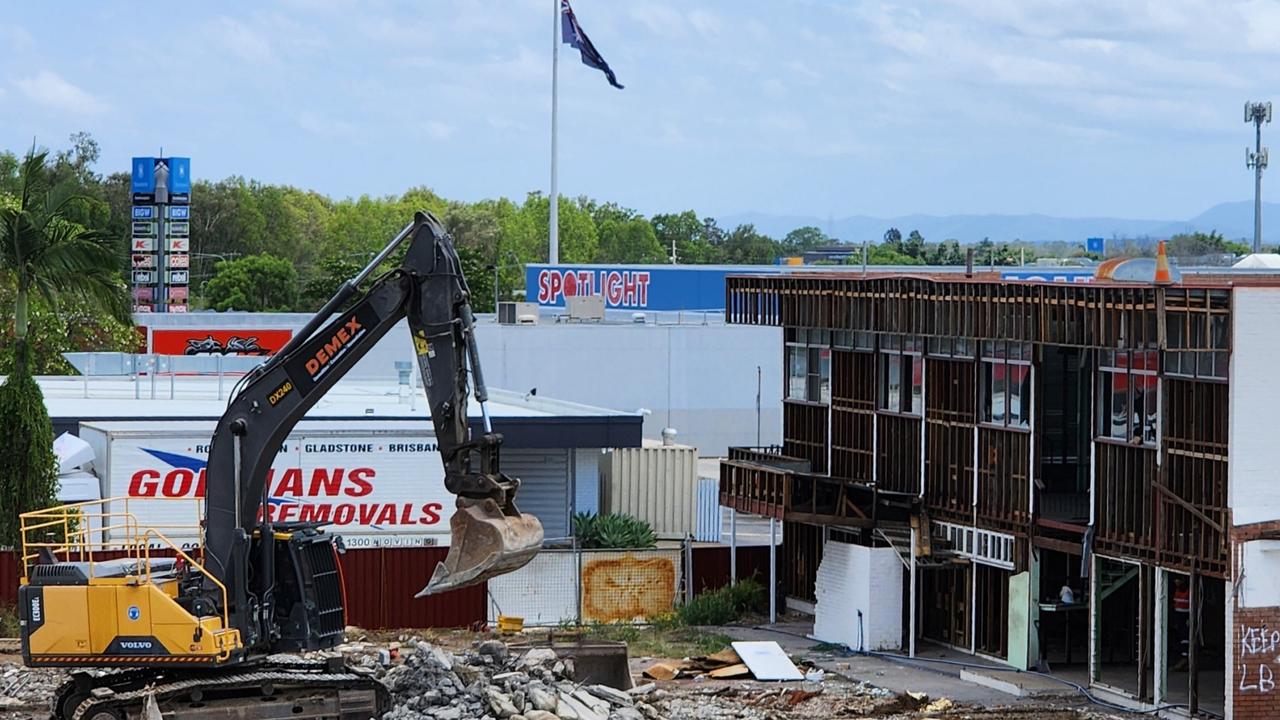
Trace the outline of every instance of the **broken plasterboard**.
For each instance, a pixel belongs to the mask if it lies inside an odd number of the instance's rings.
[[[776,642],[768,641],[749,641],[732,642],[732,647],[751,671],[757,680],[803,680],[804,676]]]

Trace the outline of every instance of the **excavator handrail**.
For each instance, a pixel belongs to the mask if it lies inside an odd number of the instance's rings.
[[[148,583],[152,583],[151,547],[149,542],[144,542],[149,538],[154,536],[167,545],[192,567],[198,569],[203,576],[209,578],[220,590],[222,596],[221,615],[224,629],[229,629],[229,617],[226,609],[228,593],[225,584],[217,578],[209,574],[205,569],[203,564],[195,560],[165,535],[154,528],[148,528],[142,537],[141,547],[145,552],[145,577]]]
[[[194,530],[196,546],[204,546],[203,528],[199,521],[187,523],[149,523],[143,526],[132,511],[131,502],[186,502],[194,504],[195,518],[202,517],[202,498],[175,497],[137,498],[117,496],[103,499],[59,505],[20,514],[20,530],[22,542],[22,566],[24,583],[29,579],[32,567],[41,556],[40,549],[48,551],[58,560],[87,562],[89,577],[95,577],[95,565],[107,561],[94,556],[111,553],[123,553],[125,557],[140,561],[143,556],[138,537],[148,530]],[[52,540],[35,540],[36,533],[53,528],[61,529],[61,538]],[[123,509],[94,511],[95,506],[104,508],[119,507]]]

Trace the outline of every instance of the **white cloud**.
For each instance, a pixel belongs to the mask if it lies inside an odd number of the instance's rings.
[[[438,121],[430,121],[423,123],[422,128],[428,136],[435,140],[440,141],[447,140],[453,135],[455,128],[448,124]]]
[[[682,36],[687,30],[686,18],[679,12],[670,6],[651,3],[633,5],[630,9],[630,16],[655,34],[667,36]],[[584,27],[587,22],[583,20]]]
[[[786,83],[777,78],[770,78],[760,82],[760,89],[762,94],[766,97],[773,100],[780,100],[786,97],[788,92]]]
[[[523,132],[528,131],[529,125],[514,115],[495,114],[488,114],[485,119],[488,126],[493,129],[499,131],[514,131]]]
[[[1245,14],[1245,37],[1248,49],[1256,52],[1273,54],[1280,51],[1280,46],[1277,42],[1277,38],[1280,34],[1280,7],[1270,2],[1261,3],[1255,2],[1250,4]]]
[[[783,136],[805,131],[807,127],[806,119],[798,113],[786,111],[763,113],[758,120],[760,125],[763,129],[780,131]]]
[[[712,13],[699,9],[695,9],[689,13],[688,20],[690,25],[700,34],[704,36],[711,36],[718,35],[721,29],[722,25],[720,18]]]
[[[64,79],[53,71],[43,70],[33,76],[16,81],[16,86],[32,101],[51,108],[81,115],[90,115],[102,113],[109,108],[106,104],[89,93]]]
[[[262,34],[244,23],[231,18],[224,17],[219,20],[215,29],[222,44],[226,49],[243,60],[263,63],[274,62],[276,58],[271,42]]]
[[[8,45],[7,49],[11,51],[27,50],[35,46],[35,40],[29,31],[23,26],[14,24],[10,25],[0,24],[0,44]]]
[[[1098,84],[1102,79],[1082,67],[1074,64],[1018,55],[992,54],[985,63],[991,72],[991,78],[1001,84],[1013,86],[1052,87],[1078,87]]]
[[[296,120],[299,127],[305,131],[317,136],[336,139],[353,139],[361,136],[355,125],[347,121],[322,115],[311,111],[303,111],[297,115]]]

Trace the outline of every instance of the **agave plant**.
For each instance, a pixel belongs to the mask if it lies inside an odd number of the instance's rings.
[[[621,513],[613,513],[602,515],[587,513],[576,513],[573,518],[574,533],[583,548],[632,549],[646,549],[655,547],[657,538],[650,524],[633,516]]]

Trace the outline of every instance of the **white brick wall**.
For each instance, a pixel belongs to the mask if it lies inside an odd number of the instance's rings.
[[[817,574],[814,637],[820,641],[845,644],[854,649],[877,650],[895,650],[901,648],[903,595],[902,590],[903,563],[892,548],[871,548],[827,540],[822,561]]]
[[[1233,335],[1230,369],[1229,432],[1229,503],[1236,526],[1280,519],[1280,362],[1280,288],[1235,288],[1232,313]]]

